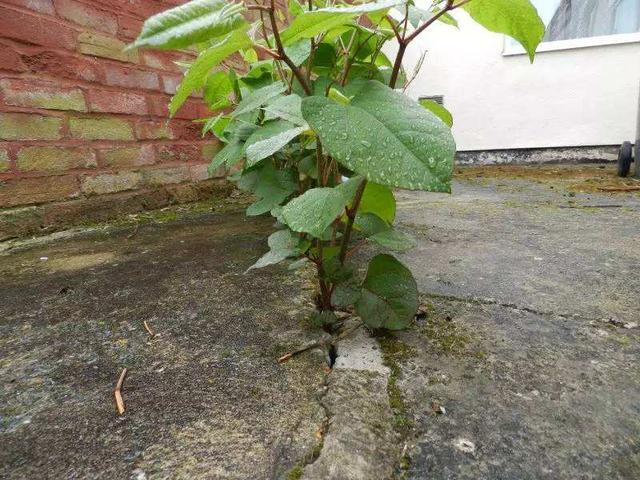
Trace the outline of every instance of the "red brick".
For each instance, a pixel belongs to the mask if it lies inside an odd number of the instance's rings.
[[[122,67],[118,65],[105,65],[106,84],[114,86],[136,89],[159,89],[160,85],[158,76],[156,73],[134,69]]]
[[[106,9],[119,13],[127,13],[138,18],[145,19],[152,15],[168,9],[171,7],[156,0],[152,1],[146,0],[91,0],[95,3]]]
[[[142,29],[143,21],[127,16],[120,15],[118,18],[119,29],[118,30],[118,36],[126,38],[132,40],[138,36]]]
[[[25,49],[21,54],[21,59],[31,72],[41,75],[46,74],[51,76],[95,82],[99,80],[101,75],[101,65],[97,60],[90,57],[78,57],[68,54],[35,48],[36,49]]]
[[[173,133],[173,138],[183,140],[202,140],[202,124],[195,123],[190,121],[173,120],[170,125]]]
[[[153,145],[137,145],[135,146],[118,147],[106,149],[100,149],[98,153],[101,164],[110,167],[130,167],[147,165],[151,165],[155,163],[155,153]]]
[[[74,30],[49,19],[11,10],[7,8],[0,7],[0,31],[5,38],[10,38],[28,43],[71,50],[75,48]]]
[[[41,13],[51,15],[55,15],[55,11],[51,0],[4,0],[5,3],[14,5],[18,6]]]
[[[187,145],[181,145],[169,144],[167,145],[159,145],[157,148],[157,157],[159,162],[194,162],[201,161],[202,157],[200,145],[189,144]]]
[[[60,17],[77,24],[115,35],[118,30],[118,24],[116,16],[103,10],[72,0],[55,0],[55,7]]]
[[[14,79],[5,79],[0,81],[0,91],[4,98],[4,103],[8,105],[26,107],[60,110],[70,110],[86,112],[86,104],[82,90],[75,88],[68,88],[60,87],[53,83],[33,81],[26,81]]]
[[[0,44],[0,65],[2,65],[2,69],[13,71],[22,72],[28,69],[24,62],[22,60],[19,53],[7,46]]]
[[[89,104],[91,111],[98,112],[118,113],[140,115],[146,115],[148,111],[146,100],[144,96],[136,93],[115,91],[98,89],[91,89],[87,92]]]
[[[168,102],[169,104],[170,97],[166,96],[152,95],[148,95],[147,97],[149,109],[149,113],[155,116],[167,118],[169,117]]]
[[[183,77],[180,75],[162,75],[163,84],[165,93],[174,95],[178,86],[181,82]]]
[[[67,199],[75,197],[79,194],[79,188],[77,180],[75,176],[52,176],[50,177],[28,178],[21,178],[11,179],[0,183],[0,208],[10,207],[22,205],[34,204]]]
[[[184,55],[176,54],[172,52],[152,51],[143,51],[142,54],[143,63],[149,67],[165,71],[181,74],[183,70],[174,62],[179,61],[190,61],[194,58]]]
[[[165,139],[173,139],[177,138],[172,127],[169,120],[161,121],[146,120],[144,121],[140,121],[136,123],[136,135],[138,139],[142,140]]]

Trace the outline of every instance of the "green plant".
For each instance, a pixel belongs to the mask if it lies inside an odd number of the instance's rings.
[[[407,326],[418,308],[418,293],[412,273],[393,256],[382,253],[371,258],[363,281],[351,263],[355,249],[369,241],[386,250],[401,251],[411,248],[414,240],[392,228],[396,211],[393,188],[449,193],[455,146],[450,130],[451,116],[443,107],[428,103],[417,103],[393,88],[407,81],[401,65],[408,44],[435,21],[458,26],[449,12],[461,8],[487,29],[512,36],[522,44],[532,58],[545,29],[529,0],[436,0],[426,9],[419,8],[410,0],[381,0],[377,2],[345,4],[331,0],[309,0],[305,5],[289,0],[286,6],[271,0],[264,4],[227,2],[223,0],[195,0],[147,19],[139,38],[128,48],[146,47],[179,49],[194,48],[199,52],[193,63],[183,65],[186,73],[169,105],[172,116],[192,93],[199,91],[215,115],[203,121],[203,135],[211,133],[225,144],[209,166],[214,170],[223,165],[235,172],[231,178],[258,199],[247,210],[247,215],[271,214],[276,220],[276,231],[268,238],[269,250],[252,268],[264,267],[293,257],[292,269],[311,261],[317,267],[318,284],[316,321],[329,331],[336,320],[335,309],[351,307],[372,328],[401,329]],[[396,45],[395,59],[388,58],[386,44]]]

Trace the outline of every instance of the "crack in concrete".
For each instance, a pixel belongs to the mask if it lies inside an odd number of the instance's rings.
[[[525,306],[520,306],[514,303],[505,302],[501,302],[495,299],[490,298],[472,297],[458,297],[454,295],[439,294],[426,292],[421,294],[422,296],[430,298],[447,300],[471,304],[488,305],[497,306],[523,312],[530,313],[541,316],[550,317],[558,317],[567,320],[580,320],[589,322],[601,320],[600,316],[599,318],[592,317],[592,318],[581,316],[577,314],[563,313],[537,309]]]

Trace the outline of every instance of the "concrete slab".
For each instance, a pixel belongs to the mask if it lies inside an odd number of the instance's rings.
[[[274,360],[281,354],[318,337],[305,319],[311,310],[312,286],[304,270],[293,276],[282,267],[242,274],[265,250],[271,219],[246,219],[241,215],[205,215],[187,220],[108,233],[75,234],[52,243],[32,242],[26,248],[0,255],[0,415],[0,478],[43,478],[388,479],[539,479],[628,479],[640,477],[640,329],[632,325],[640,322],[640,196],[574,192],[559,184],[525,178],[470,178],[463,175],[450,196],[404,192],[399,195],[399,227],[418,238],[418,248],[402,256],[417,277],[428,313],[408,331],[373,339],[363,331],[339,344],[335,370],[327,375],[323,352],[308,352],[281,366]],[[124,385],[125,416],[116,416],[111,392],[123,366],[130,370]],[[151,337],[143,326],[145,320],[156,335]]]
[[[244,270],[263,253],[271,222],[234,216],[205,217],[193,222],[144,227],[131,239],[127,232],[51,244],[0,258],[0,362],[2,426],[0,436],[0,477],[9,479],[62,478],[281,478],[311,455],[319,441],[315,434],[327,419],[319,399],[324,385],[324,356],[313,352],[283,366],[274,360],[285,351],[315,337],[316,332],[306,328],[303,320],[310,308],[306,280],[276,269],[243,275]],[[115,415],[112,390],[123,367],[130,369],[122,390],[127,412],[122,416]],[[156,335],[151,339],[142,322],[146,321]]]
[[[419,240],[419,246],[403,256],[416,276],[421,291],[464,298],[476,297],[538,311],[593,319],[613,316],[629,320],[640,317],[640,247],[640,195],[577,194],[569,197],[565,190],[521,179],[485,179],[481,182],[455,182],[452,195],[429,194],[408,192],[400,195],[399,225]]]

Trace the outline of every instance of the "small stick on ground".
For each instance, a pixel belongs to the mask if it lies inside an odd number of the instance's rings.
[[[346,329],[337,335],[332,337],[323,337],[322,339],[308,343],[301,347],[285,354],[278,359],[278,363],[285,363],[293,357],[310,350],[317,348],[322,348],[330,345],[334,345],[352,333],[364,324],[361,322],[357,322],[356,324]]]
[[[123,415],[125,411],[125,406],[122,398],[121,391],[122,386],[127,373],[127,368],[124,368],[115,387],[114,394],[117,410],[119,415]]]
[[[146,320],[145,321],[144,319],[143,324],[146,330],[151,337],[154,337],[155,335],[155,334],[148,324]]]

